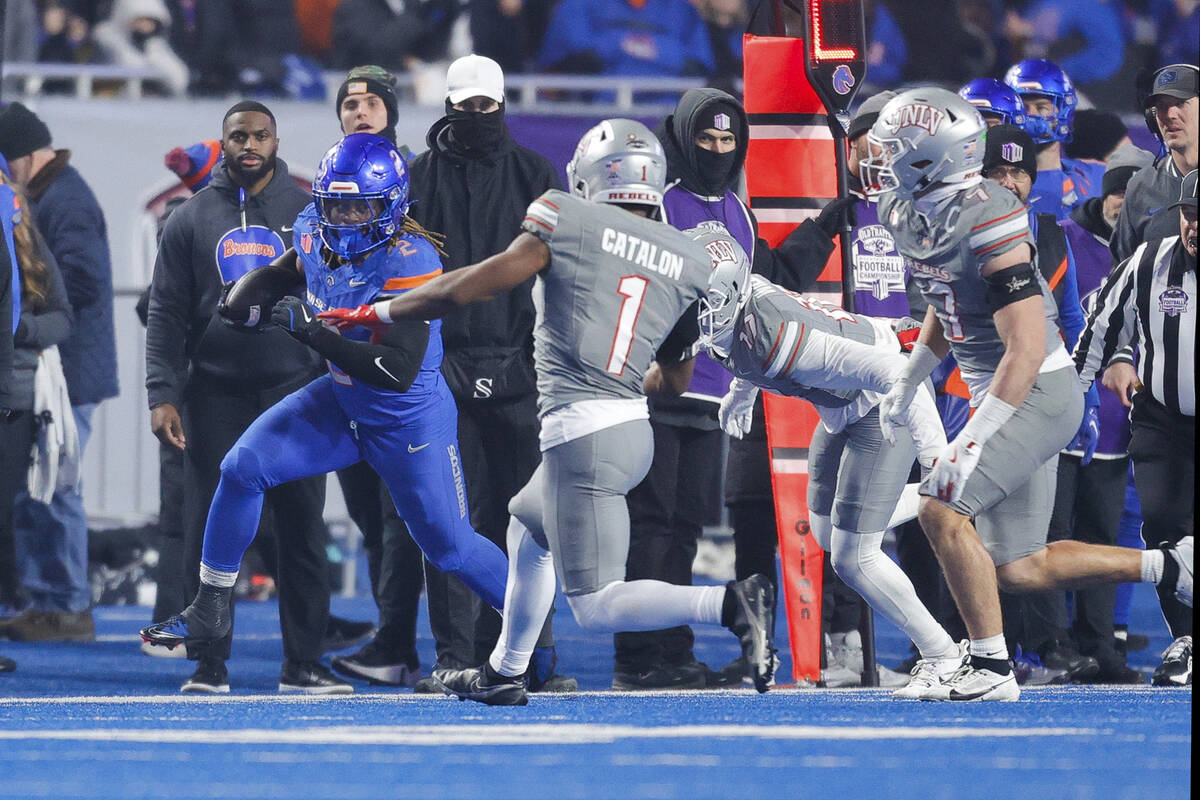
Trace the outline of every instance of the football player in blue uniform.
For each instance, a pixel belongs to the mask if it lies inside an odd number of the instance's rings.
[[[230,628],[230,597],[242,557],[256,533],[265,490],[282,483],[367,461],[383,478],[415,541],[438,568],[460,578],[495,609],[503,606],[507,565],[503,551],[471,528],[457,440],[456,407],[439,371],[442,355],[439,321],[406,321],[375,334],[360,328],[341,334],[317,319],[318,311],[373,302],[418,287],[442,272],[437,238],[408,217],[408,169],[396,146],[376,134],[355,132],[330,149],[323,159],[313,189],[314,203],[301,212],[294,225],[295,268],[276,263],[251,272],[227,290],[220,312],[229,324],[255,328],[268,319],[327,358],[329,373],[296,391],[259,417],[226,455],[206,526],[198,596],[181,614],[140,631],[145,641],[169,647],[223,637]],[[290,293],[270,304],[287,287],[305,287],[305,300]]]
[[[1038,145],[1037,176],[1028,203],[1035,211],[1054,215],[1060,221],[1067,218],[1071,210],[1092,196],[1100,196],[1104,166],[1063,156],[1062,146],[1073,139],[1073,119],[1078,99],[1071,80],[1059,66],[1045,59],[1028,59],[1011,66],[1003,81],[1014,90],[1024,103],[1026,114],[1025,122],[1012,122],[1024,129]]]

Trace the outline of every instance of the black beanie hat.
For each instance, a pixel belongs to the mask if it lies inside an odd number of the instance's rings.
[[[387,116],[386,128],[391,130],[393,142],[394,140],[394,128],[398,120],[398,104],[394,89],[395,77],[384,68],[373,65],[365,65],[352,68],[337,92],[335,108],[335,113],[340,120],[340,112],[343,101],[351,94],[364,94],[369,93],[377,95],[385,105]]]
[[[712,129],[732,133],[735,137],[739,135],[739,121],[742,113],[732,104],[723,100],[718,100],[704,105],[701,113],[696,116],[694,129],[697,134],[707,129]]]
[[[1002,164],[1011,164],[1027,172],[1033,181],[1037,178],[1036,146],[1029,134],[1019,127],[1011,125],[997,125],[986,130],[985,137],[985,152],[982,169],[984,175],[993,168]]]
[[[1073,141],[1064,144],[1064,152],[1069,158],[1105,161],[1117,146],[1129,133],[1126,126],[1116,114],[1095,109],[1083,109],[1075,112],[1073,127]]]
[[[0,112],[0,153],[10,162],[28,155],[35,151],[49,146],[51,142],[50,131],[43,121],[33,112],[19,102],[12,102]]]

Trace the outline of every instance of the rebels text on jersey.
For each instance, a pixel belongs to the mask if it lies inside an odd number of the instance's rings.
[[[521,229],[541,239],[550,249],[550,266],[539,274],[533,295],[538,318],[534,332],[534,352],[541,417],[557,408],[583,400],[642,398],[642,381],[655,354],[673,328],[705,291],[711,260],[703,247],[678,230],[612,205],[589,202],[557,190],[549,190],[530,205]]]
[[[898,249],[908,260],[909,269],[925,301],[934,308],[975,403],[980,402],[1006,349],[994,322],[981,270],[990,260],[1025,243],[1033,254],[1034,248],[1025,206],[1010,192],[988,179],[934,203],[924,214],[916,201],[898,199],[892,194],[884,195],[880,203],[880,219],[894,235]],[[1057,314],[1052,295],[1040,274],[1036,274],[1043,296],[1046,337],[1046,357],[1042,372],[1070,365],[1057,325]]]

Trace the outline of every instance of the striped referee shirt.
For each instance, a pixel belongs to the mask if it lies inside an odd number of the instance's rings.
[[[1074,350],[1075,365],[1084,385],[1090,385],[1120,347],[1136,344],[1140,347],[1139,378],[1153,398],[1171,411],[1195,417],[1194,347],[1196,342],[1197,298],[1197,276],[1194,262],[1190,263],[1179,236],[1143,242],[1130,257],[1115,268],[1098,292],[1086,327]]]

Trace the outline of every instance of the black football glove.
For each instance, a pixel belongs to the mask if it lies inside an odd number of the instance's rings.
[[[814,221],[830,239],[836,237],[845,224],[852,228],[857,224],[856,204],[858,199],[851,196],[832,200],[823,209]]]
[[[272,307],[271,322],[282,328],[294,338],[303,343],[309,344],[313,336],[325,326],[311,307],[295,296],[286,295]]]

